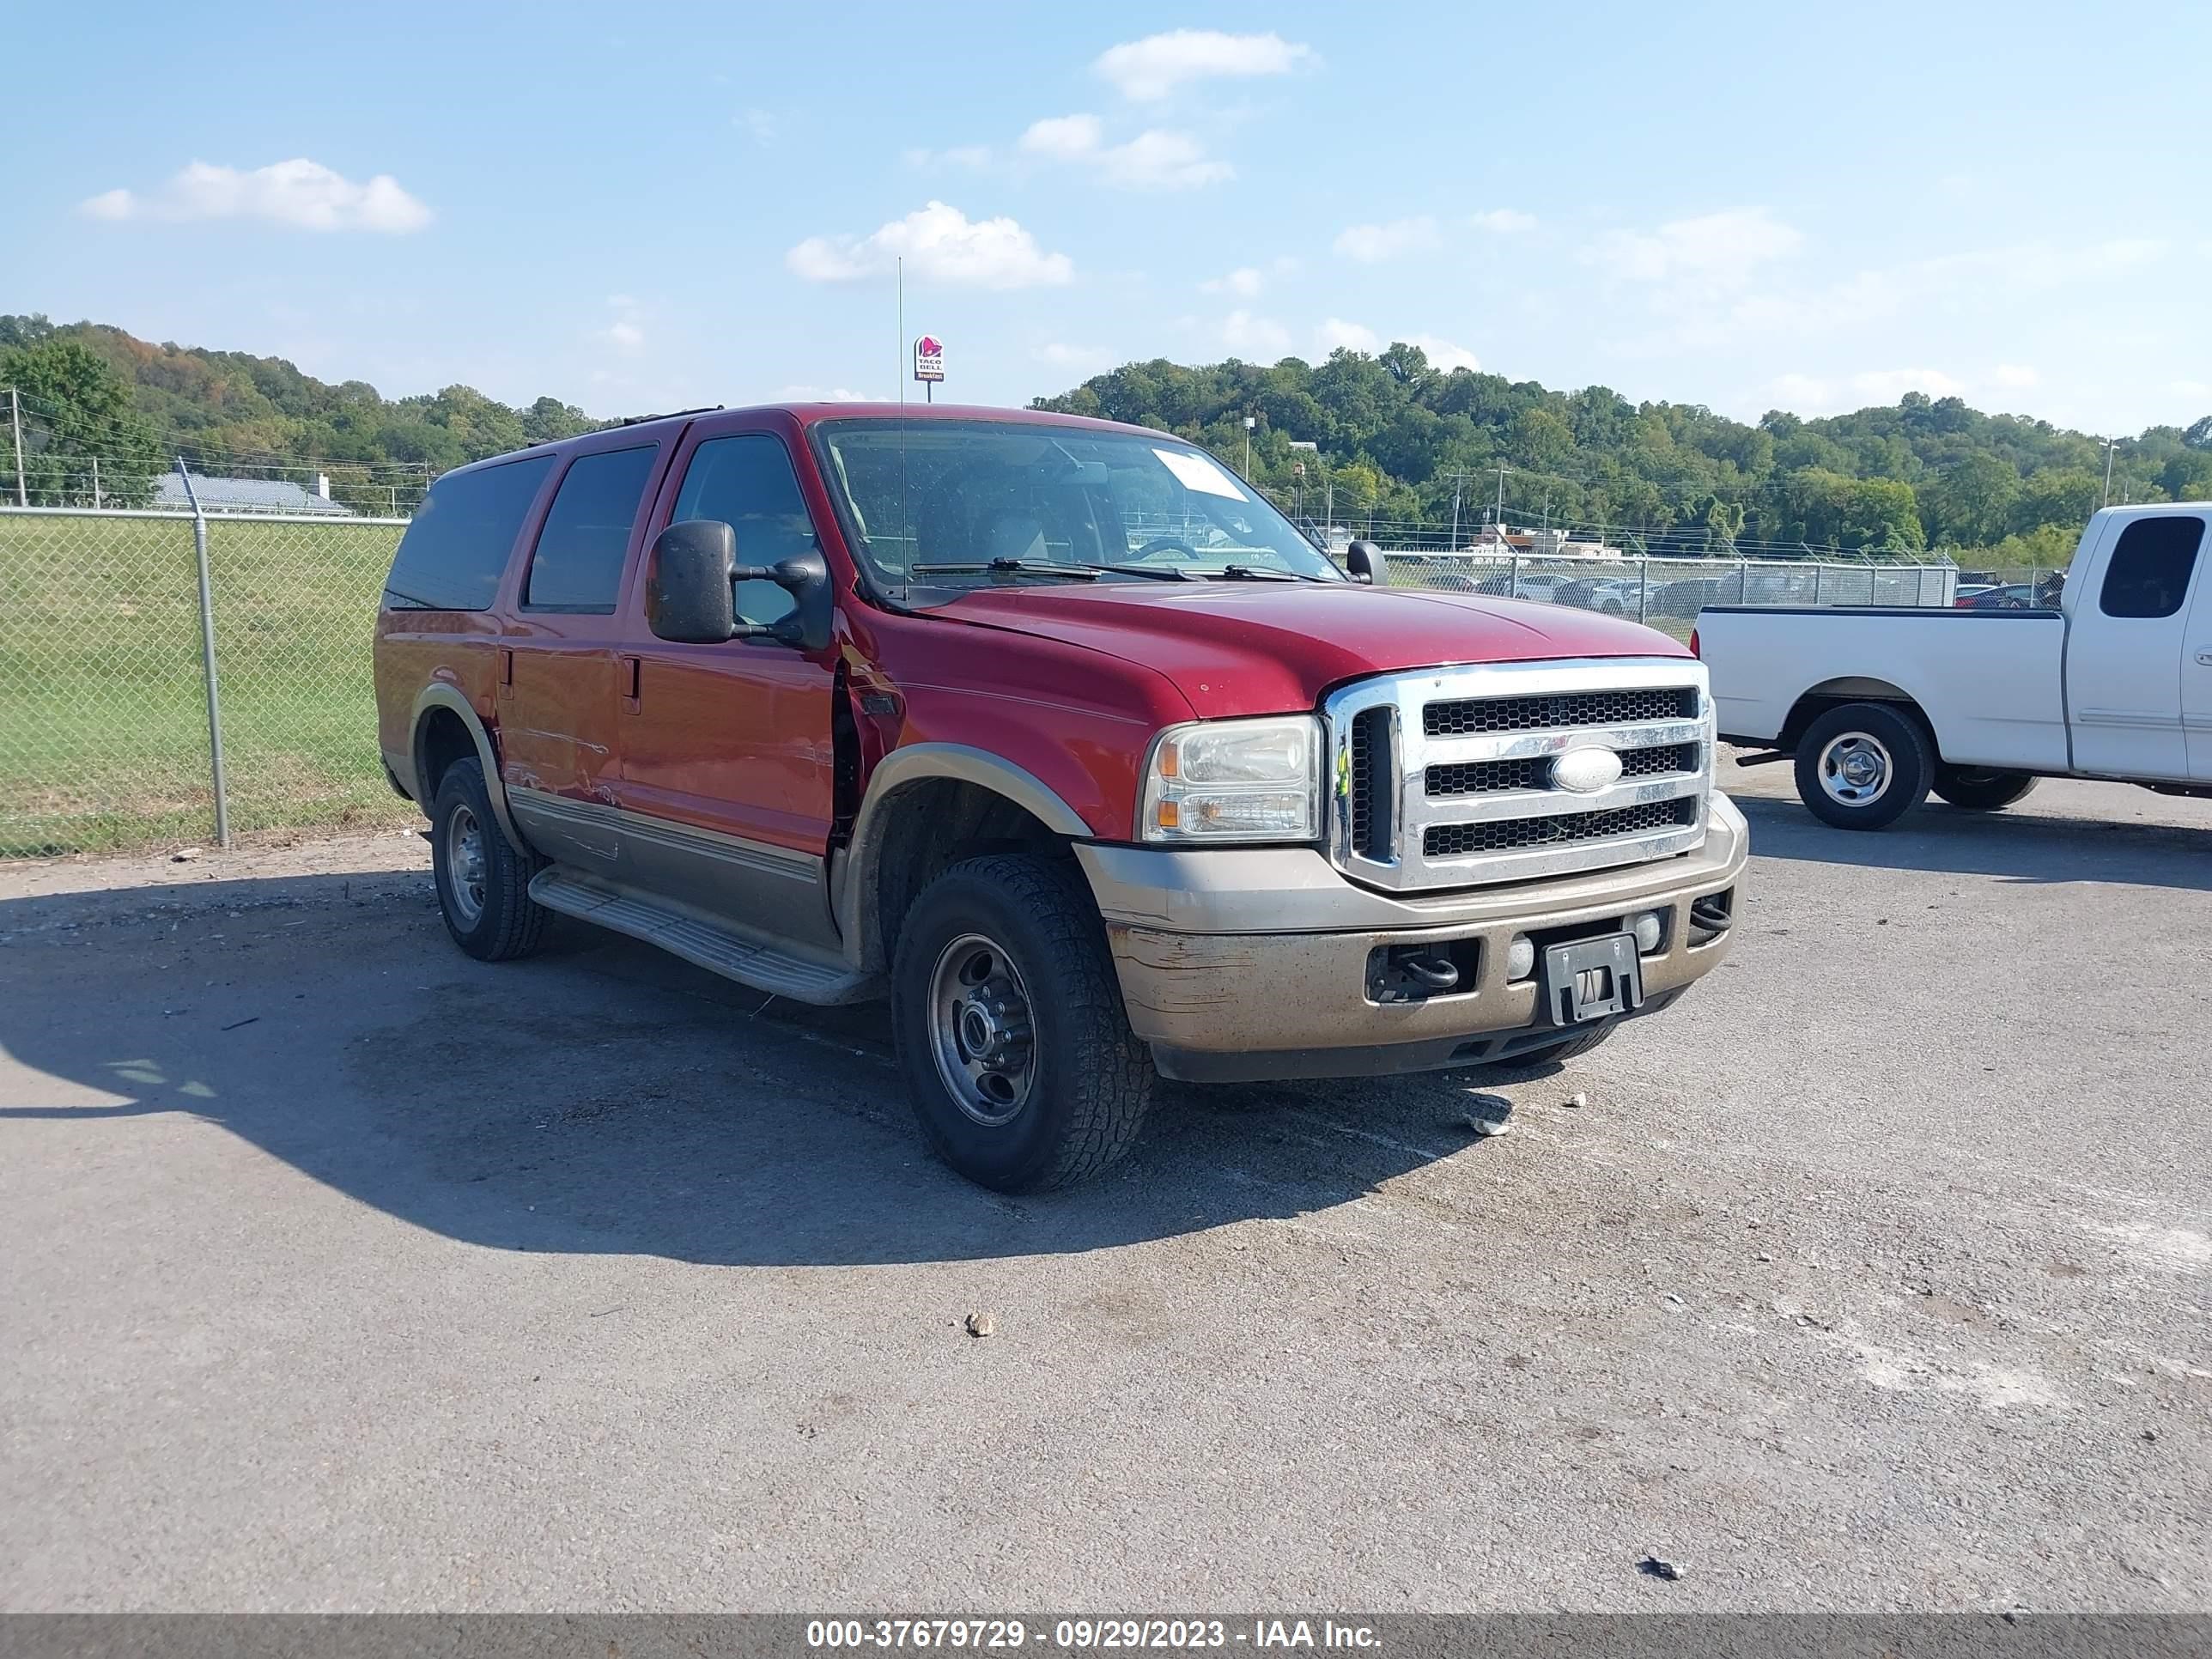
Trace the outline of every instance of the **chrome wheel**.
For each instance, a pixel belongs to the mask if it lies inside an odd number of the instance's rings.
[[[482,826],[473,811],[465,805],[456,806],[447,819],[444,850],[444,864],[447,890],[456,919],[464,929],[472,927],[483,914],[485,903],[486,850]]]
[[[1895,769],[1888,749],[1878,739],[1866,732],[1846,732],[1833,738],[1821,752],[1817,770],[1822,788],[1830,799],[1844,806],[1866,807],[1881,799],[1889,787]]]
[[[1029,996],[1019,971],[1001,947],[984,935],[967,933],[951,940],[939,955],[931,975],[927,1001],[931,1048],[939,1077],[961,1111],[978,1123],[996,1128],[1012,1121],[1029,1101],[1036,1073],[1035,1042]]]

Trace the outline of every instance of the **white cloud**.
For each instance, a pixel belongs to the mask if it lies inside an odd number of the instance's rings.
[[[1229,294],[1243,297],[1256,297],[1262,290],[1265,280],[1263,273],[1257,267],[1241,267],[1221,277],[1206,280],[1199,284],[1199,292],[1208,294]]]
[[[823,401],[836,403],[887,402],[890,399],[882,395],[854,390],[840,386],[825,387],[811,384],[798,384],[780,387],[775,395],[775,400],[793,402]]]
[[[2180,396],[2194,398],[2212,398],[2212,382],[2185,379],[2173,381],[2171,389]]]
[[[1860,372],[1850,376],[1850,386],[1856,395],[1876,404],[1893,404],[1908,392],[1918,392],[1933,398],[1962,395],[1966,389],[1963,383],[1939,370],[1923,368]]]
[[[1993,378],[1997,386],[2015,389],[2035,386],[2040,380],[2039,372],[2031,366],[2000,363],[1994,370]]]
[[[1104,143],[1103,123],[1093,114],[1074,114],[1037,120],[1024,131],[1018,143],[1023,152],[1050,160],[1095,167],[1103,181],[1114,187],[1135,190],[1176,190],[1200,187],[1235,177],[1231,164],[1206,157],[1203,146],[1186,133],[1149,129],[1126,143],[1110,146]]]
[[[1614,275],[1635,281],[1661,283],[1688,277],[1738,286],[1753,265],[1792,255],[1803,245],[1802,234],[1762,207],[1734,209],[1663,223],[1650,233],[1616,231],[1600,240],[1589,258]]]
[[[114,221],[145,219],[174,222],[247,218],[315,231],[356,230],[400,234],[420,230],[432,221],[431,210],[385,173],[359,184],[311,160],[296,158],[248,171],[193,161],[151,194],[143,197],[118,187],[82,202],[80,210],[91,216]]]
[[[1052,342],[1034,349],[1030,354],[1033,360],[1054,368],[1080,372],[1103,366],[1110,356],[1103,348],[1056,342]]]
[[[921,210],[884,225],[867,236],[809,237],[787,251],[785,263],[794,274],[811,282],[849,282],[887,274],[900,256],[915,277],[927,282],[1001,290],[1066,283],[1073,276],[1073,264],[1065,253],[1042,252],[1032,234],[1009,216],[972,222],[957,209],[933,199]]]
[[[1479,371],[1480,365],[1475,355],[1466,348],[1429,333],[1404,336],[1405,343],[1420,349],[1425,354],[1431,366],[1440,372],[1449,373],[1460,368]]]
[[[1187,134],[1152,129],[1121,145],[1111,147],[1100,153],[1098,159],[1105,181],[1120,188],[1139,190],[1176,190],[1195,188],[1234,179],[1235,170],[1229,162],[1206,157],[1202,146]]]
[[[1784,374],[1770,381],[1768,389],[1780,406],[1797,413],[1813,415],[1837,412],[1847,408],[1894,404],[1907,392],[1918,392],[1933,398],[1963,395],[1967,389],[1962,382],[1940,370],[1921,368],[1861,371],[1838,380],[1796,373]]]
[[[1537,222],[1534,216],[1524,211],[1503,208],[1482,211],[1473,216],[1470,222],[1478,228],[1500,234],[1517,234],[1533,228]]]
[[[993,159],[992,150],[986,145],[966,145],[936,150],[921,148],[908,149],[902,152],[902,160],[908,167],[927,170],[951,167],[978,171],[989,166]]]
[[[628,295],[615,295],[608,297],[607,306],[614,314],[614,320],[596,337],[623,352],[635,352],[645,343],[646,337],[641,309],[634,297]]]
[[[1361,263],[1377,263],[1437,247],[1439,240],[1437,221],[1431,216],[1418,216],[1384,223],[1359,224],[1347,228],[1336,237],[1332,246],[1338,254]]]
[[[1093,70],[1133,101],[1155,101],[1166,98],[1185,83],[1212,78],[1248,78],[1285,74],[1316,58],[1310,46],[1286,42],[1278,33],[1234,34],[1212,30],[1180,29],[1115,46],[1097,58]]]
[[[1771,384],[1770,390],[1782,407],[1794,412],[1825,412],[1834,408],[1834,388],[1830,382],[1800,374],[1790,373],[1777,377]]]
[[[778,136],[778,119],[772,112],[756,107],[747,109],[733,118],[734,123],[744,129],[756,144],[765,147],[774,144]]]
[[[1018,145],[1023,151],[1065,161],[1086,158],[1097,153],[1103,144],[1103,125],[1096,115],[1081,113],[1036,120],[1022,134]]]
[[[1325,356],[1340,347],[1372,355],[1380,350],[1382,343],[1372,329],[1331,316],[1316,331],[1322,355]]]
[[[1262,353],[1278,356],[1286,351],[1291,342],[1288,331],[1275,321],[1240,308],[1231,311],[1223,323],[1221,332],[1223,344],[1231,350],[1242,353]]]

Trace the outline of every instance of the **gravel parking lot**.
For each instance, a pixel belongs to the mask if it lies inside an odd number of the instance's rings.
[[[2212,1605],[2211,1136],[2212,804],[2057,783],[1995,818],[1928,808],[1888,835],[1854,836],[1814,823],[1776,767],[1731,774],[1759,853],[1735,958],[1685,1003],[1561,1072],[1170,1092],[1136,1157],[1092,1188],[1013,1202],[967,1187],[927,1158],[896,1088],[875,1011],[797,1011],[582,927],[531,963],[485,968],[450,948],[434,912],[422,842],[393,836],[221,856],[0,868],[0,1606],[10,1609],[1253,1608],[2204,1608]],[[1474,1085],[1512,1101],[1512,1133],[1479,1140],[1458,1125]],[[1686,1564],[1678,1583],[1638,1572],[1649,1552]]]

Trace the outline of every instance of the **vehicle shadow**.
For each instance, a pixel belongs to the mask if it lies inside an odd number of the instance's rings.
[[[1886,830],[1871,832],[1836,829],[1821,823],[1796,801],[1731,795],[1752,825],[1754,855],[1870,868],[1908,869],[1987,876],[2024,884],[2115,883],[2212,891],[2212,821],[2200,827],[2152,824],[2016,811],[1969,812],[1931,802]]]
[[[77,1129],[85,1158],[129,1158],[131,1120],[179,1113],[220,1127],[362,1204],[466,1243],[511,1250],[656,1254],[694,1262],[789,1267],[965,1260],[1097,1250],[1257,1218],[1291,1218],[1354,1200],[1395,1177],[1448,1157],[1486,1155],[1461,1122],[1481,1083],[1466,1075],[1227,1091],[1169,1085],[1134,1155],[1097,1182],[1061,1194],[1012,1199],[975,1188],[938,1164],[921,1140],[891,1064],[881,1006],[813,1011],[771,1001],[640,945],[577,924],[557,925],[538,957],[493,966],[464,957],[444,935],[424,873],[227,882],[0,902],[0,1158],[58,1122]]]

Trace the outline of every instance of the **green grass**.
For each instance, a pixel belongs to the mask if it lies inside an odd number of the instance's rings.
[[[0,514],[0,857],[109,850],[211,837],[214,805],[190,520]],[[209,541],[231,820],[234,831],[394,823],[410,811],[384,782],[376,744],[370,648],[378,596],[399,531],[392,526],[211,521]]]

